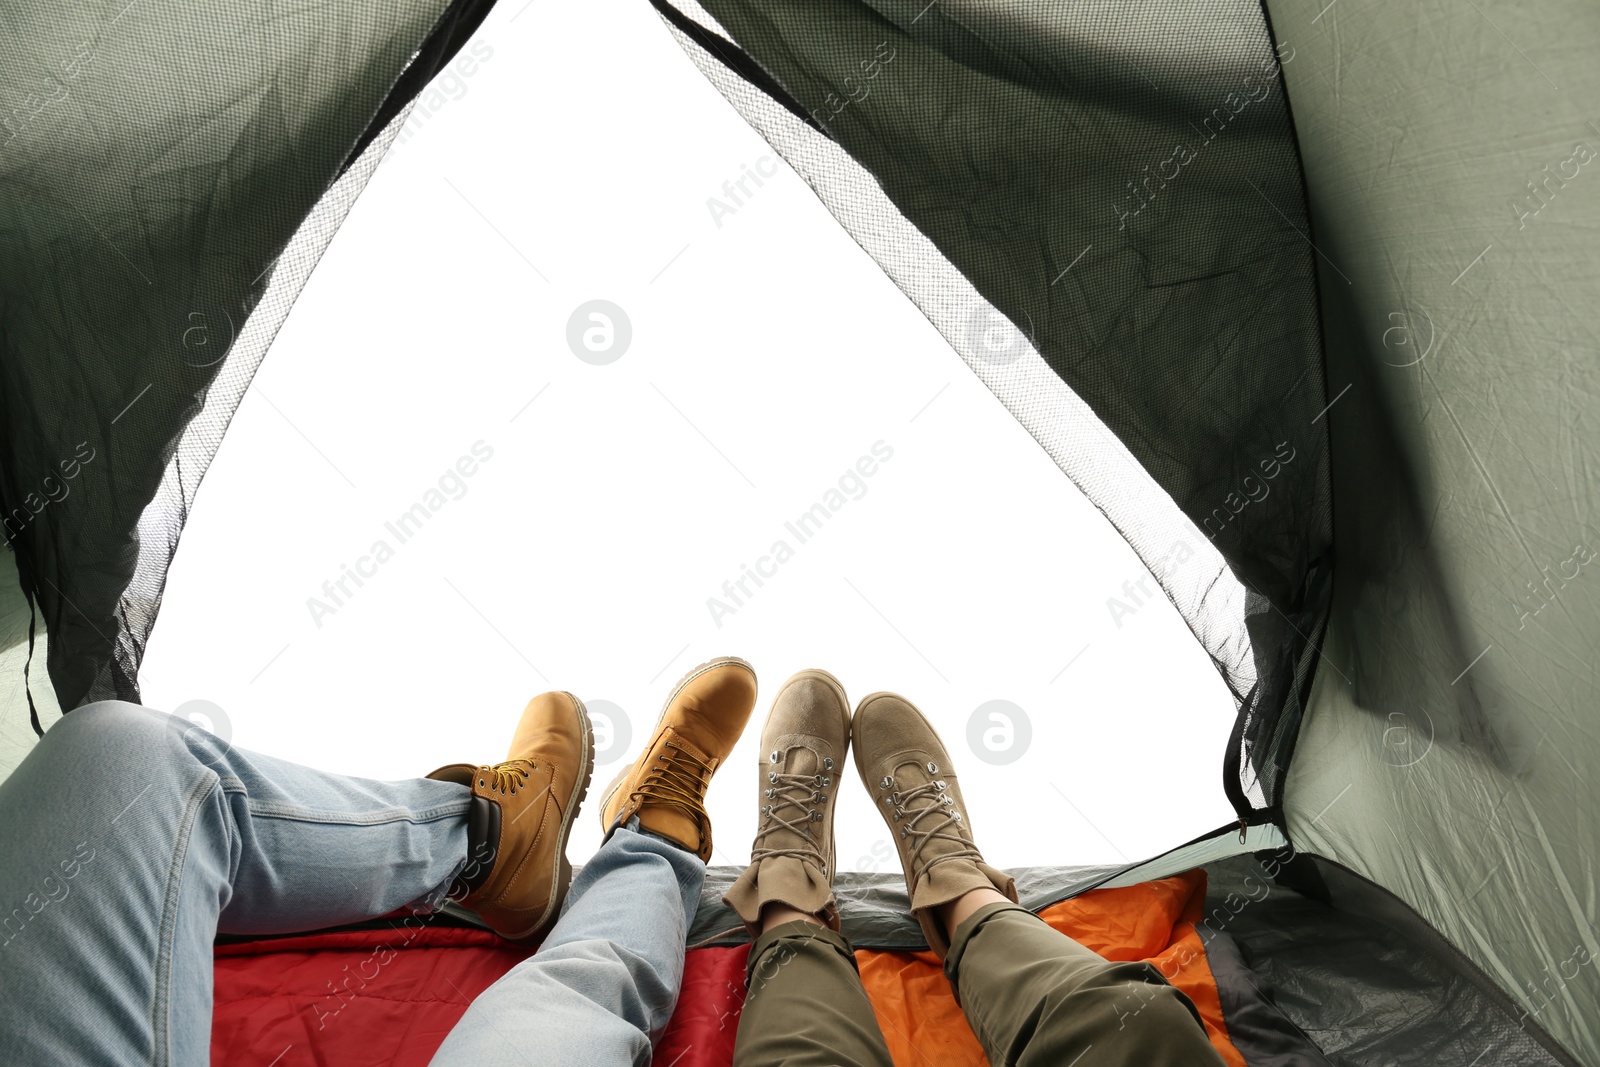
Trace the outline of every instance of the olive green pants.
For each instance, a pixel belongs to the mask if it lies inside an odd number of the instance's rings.
[[[1218,1067],[1225,1063],[1210,1043],[1193,1004],[1147,963],[1112,963],[1057,931],[1021,906],[995,903],[978,911],[958,927],[944,968],[969,1023],[993,1067]],[[740,1018],[734,1067],[894,1067],[858,974],[852,950],[842,934],[800,921],[766,931],[752,946],[747,967],[747,999]],[[904,1036],[916,1046],[916,1031]]]

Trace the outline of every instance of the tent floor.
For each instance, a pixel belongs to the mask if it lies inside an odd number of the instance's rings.
[[[1285,853],[1232,857],[1208,864],[1207,927],[1231,938],[1257,986],[1295,1026],[1309,1036],[1334,1067],[1380,1064],[1417,1067],[1454,1063],[1476,1067],[1578,1067],[1545,1032],[1480,971],[1420,917],[1391,894],[1342,867],[1318,857],[1300,856],[1286,864]],[[1208,953],[1214,969],[1224,955],[1208,940]],[[1267,875],[1280,870],[1277,885]]]

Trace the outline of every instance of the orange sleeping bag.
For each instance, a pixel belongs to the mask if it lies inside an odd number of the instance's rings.
[[[1219,994],[1195,926],[1203,917],[1205,874],[1197,870],[1178,876],[1124,888],[1096,890],[1048,907],[1039,913],[1049,924],[1112,961],[1151,961],[1169,982],[1187,995],[1199,1010],[1212,1043],[1231,1067],[1245,1067],[1245,1060],[1229,1041]],[[942,1067],[976,1067],[988,1062],[954,999],[940,963],[931,952],[906,953],[863,950],[856,953],[859,969],[897,1067],[926,1067],[930,1061]]]
[[[473,997],[530,953],[485,931],[426,926],[397,929],[348,931],[219,946],[216,953],[212,1061],[218,1064],[261,1062],[277,1067],[321,1067],[325,1064],[424,1067]],[[1205,875],[1199,871],[1125,888],[1093,891],[1043,910],[1043,919],[1110,960],[1148,960],[1196,1003],[1211,1040],[1231,1067],[1246,1065],[1229,1039],[1219,994],[1195,926],[1204,911]],[[858,950],[859,968],[897,1067],[968,1067],[987,1063],[931,952]],[[683,991],[669,1028],[657,1045],[656,1062],[674,1067],[728,1067],[744,997],[744,968],[749,946],[694,949],[687,954]]]

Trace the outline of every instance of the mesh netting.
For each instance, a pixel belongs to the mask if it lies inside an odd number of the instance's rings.
[[[1241,817],[1276,806],[1326,606],[1330,526],[1324,383],[1315,272],[1298,157],[1279,71],[1294,50],[1273,40],[1260,5],[1252,0],[1192,0],[1151,9],[1124,3],[1064,4],[706,0],[704,8],[656,2],[681,44],[718,89],[774,146],[1136,550],[1226,679],[1240,709],[1224,780]]]
[[[48,673],[64,710],[104,697],[138,700],[137,671],[189,506],[238,402],[288,310],[397,128],[396,117],[485,15],[488,3],[412,0],[251,10],[166,0],[72,8],[29,0],[8,5],[0,56],[11,96],[0,108],[0,506],[24,586],[49,630]]]
[[[1228,682],[1240,707],[1227,784],[1239,810],[1274,805],[1325,603],[1329,515],[1323,381],[1313,263],[1294,141],[1278,70],[1294,53],[1274,40],[1252,0],[1193,0],[1149,12],[1126,4],[889,3],[712,1],[688,19],[664,7],[683,45],[741,112],[766,135],[1140,554]],[[221,17],[174,0],[146,0],[96,15],[15,4],[0,56],[39,88],[4,116],[0,154],[0,338],[6,426],[0,433],[0,498],[23,578],[52,634],[48,667],[63,708],[110,696],[137,699],[137,669],[190,503],[236,405],[291,304],[394,132],[400,111],[485,14],[486,2],[383,5]]]

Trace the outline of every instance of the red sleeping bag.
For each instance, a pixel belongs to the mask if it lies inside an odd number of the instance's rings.
[[[212,1061],[217,1064],[259,1063],[271,1067],[374,1066],[424,1067],[476,995],[532,952],[484,931],[430,925],[410,918],[396,928],[320,934],[217,946]],[[1149,960],[1194,1001],[1214,1045],[1232,1067],[1244,1067],[1244,1059],[1229,1040],[1218,991],[1195,926],[1202,913],[1206,877],[1198,871],[1131,887],[1094,891],[1044,909],[1042,918],[1111,960]],[[941,1067],[974,1067],[987,1063],[931,953],[859,950],[858,963],[897,1067],[927,1067],[930,1054]],[[657,1045],[655,1062],[666,1067],[727,1067],[731,1062],[744,985],[747,945],[689,950],[679,1003],[667,1031]]]

